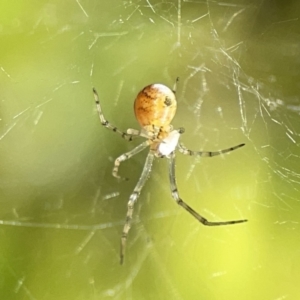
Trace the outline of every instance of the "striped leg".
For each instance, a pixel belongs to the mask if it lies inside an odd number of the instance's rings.
[[[131,141],[133,138],[134,137],[139,135],[139,131],[131,129],[128,130],[128,132],[125,132],[121,131],[116,127],[109,123],[110,122],[106,120],[103,114],[98,94],[95,88],[93,88],[93,90],[95,102],[100,120],[102,125],[111,130],[117,133],[123,137],[121,138],[127,139],[125,140]]]
[[[123,230],[121,239],[120,256],[120,264],[123,264],[125,252],[126,243],[129,230],[130,230],[132,217],[133,213],[134,205],[137,200],[142,189],[150,173],[154,157],[154,154],[150,151],[146,159],[144,167],[142,173],[138,182],[134,189],[133,193],[130,196],[128,203],[128,207],[126,219]]]
[[[195,151],[187,149],[184,145],[180,143],[178,146],[178,151],[185,155],[195,156],[206,157],[211,157],[227,153],[242,147],[245,145],[244,143],[230,148],[213,152],[211,151]]]
[[[151,141],[147,140],[136,147],[130,151],[125,153],[121,155],[117,158],[116,159],[114,163],[114,167],[112,173],[113,176],[119,179],[128,180],[128,178],[122,178],[122,177],[118,175],[118,170],[121,163],[122,162],[129,159],[143,150],[147,147],[149,146],[150,142]]]
[[[175,154],[174,152],[168,157],[169,163],[169,175],[171,190],[172,197],[174,198],[178,205],[179,205],[185,209],[201,223],[204,225],[209,226],[229,225],[233,224],[242,223],[247,221],[246,219],[238,220],[227,221],[213,222],[209,221],[205,218],[199,214],[182,200],[179,195],[176,182],[175,171]]]

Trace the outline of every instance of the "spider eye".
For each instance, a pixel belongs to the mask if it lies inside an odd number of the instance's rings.
[[[170,99],[167,95],[165,98],[164,104],[167,106],[170,106],[172,103],[171,97]]]

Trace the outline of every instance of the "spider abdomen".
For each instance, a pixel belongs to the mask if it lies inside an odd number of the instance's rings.
[[[176,111],[177,104],[174,92],[169,88],[162,84],[152,84],[147,86],[142,90],[138,94],[136,98],[134,103],[134,107],[135,115],[140,125],[143,127],[151,125],[157,127],[164,127],[170,124],[175,115]]]

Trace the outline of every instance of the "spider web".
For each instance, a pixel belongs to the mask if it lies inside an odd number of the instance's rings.
[[[298,279],[300,275],[299,242],[299,190],[300,186],[299,141],[299,5],[296,0],[284,4],[279,1],[148,1],[70,1],[58,3],[46,0],[15,4],[5,3],[0,4],[2,42],[0,68],[1,84],[1,130],[0,135],[1,171],[0,225],[1,299],[242,299],[299,299]],[[177,88],[178,111],[172,125],[186,128],[180,140],[191,150],[214,151],[245,143],[245,147],[220,157],[199,159],[177,155],[177,181],[181,197],[198,212],[212,221],[248,219],[246,224],[213,228],[205,228],[174,203],[170,195],[166,160],[156,160],[151,175],[136,204],[132,228],[129,234],[124,266],[119,266],[119,241],[125,218],[127,201],[138,179],[145,160],[146,151],[121,165],[119,174],[129,177],[129,181],[118,182],[111,175],[114,158],[138,145],[139,139],[130,143],[101,127],[93,102],[92,87],[97,88],[106,118],[119,129],[138,128],[132,108],[134,99],[139,90],[150,83],[159,82],[172,87],[178,75],[180,79]]]

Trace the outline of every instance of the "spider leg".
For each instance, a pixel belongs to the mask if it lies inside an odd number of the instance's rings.
[[[237,149],[244,146],[246,144],[240,144],[236,146],[226,149],[213,152],[211,151],[195,151],[187,149],[184,145],[180,143],[178,146],[178,151],[185,155],[195,156],[206,157],[211,157],[227,153]]]
[[[98,94],[95,88],[93,88],[93,91],[95,102],[100,120],[102,125],[111,130],[119,134],[123,138],[129,141],[131,141],[134,137],[139,136],[139,131],[130,129],[128,132],[125,132],[121,131],[116,127],[109,123],[110,122],[106,120],[103,114]]]
[[[147,140],[136,147],[130,151],[123,154],[116,158],[115,162],[114,163],[114,167],[112,173],[113,176],[119,179],[128,180],[128,178],[122,178],[122,177],[118,175],[118,170],[121,163],[122,162],[129,159],[143,150],[150,144],[149,140]]]
[[[128,233],[130,229],[134,206],[135,202],[136,202],[143,187],[147,179],[152,167],[154,157],[154,153],[150,151],[146,159],[144,167],[138,182],[129,198],[126,219],[123,229],[121,240],[120,255],[120,264],[122,264],[124,260],[125,250]]]
[[[172,90],[174,94],[176,94],[177,86],[177,85],[179,81],[179,77],[177,77],[174,84],[173,89],[174,90]]]
[[[209,221],[205,218],[199,214],[182,200],[179,195],[176,182],[175,171],[175,153],[173,152],[169,155],[168,159],[169,163],[169,175],[171,191],[172,196],[178,204],[186,210],[200,222],[204,225],[209,226],[227,225],[241,223],[248,221],[246,219],[238,220],[227,221],[213,222]]]

